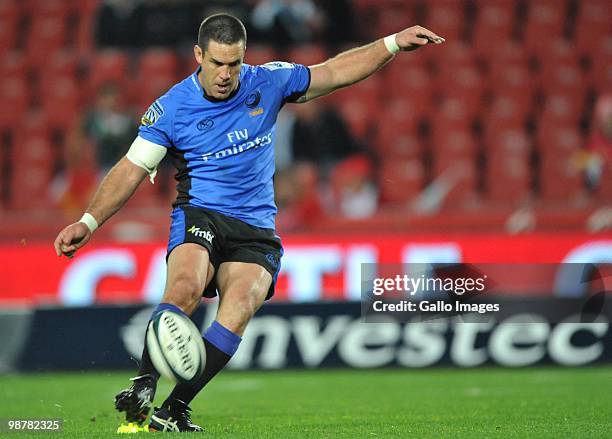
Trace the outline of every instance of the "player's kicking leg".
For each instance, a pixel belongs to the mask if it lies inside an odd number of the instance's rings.
[[[156,409],[152,416],[148,431],[201,431],[201,428],[191,422],[189,414],[190,410],[188,405],[194,398],[215,375],[224,368],[238,348],[243,333],[252,316],[262,304],[268,292],[273,278],[268,271],[259,265],[253,263],[227,262],[220,265],[217,277],[217,282],[221,294],[219,308],[216,319],[204,333],[204,342],[206,350],[206,365],[202,375],[193,385],[177,384],[161,407]]]
[[[151,318],[161,311],[168,309],[189,315],[194,311],[201,299],[202,292],[214,274],[214,269],[210,263],[207,249],[197,244],[187,243],[176,248],[171,253],[168,259],[168,276],[164,295],[161,304],[157,306],[152,314]],[[159,376],[151,361],[146,344],[146,333],[145,342],[138,376],[132,378],[132,386],[119,392],[115,398],[115,406],[118,411],[125,412],[126,420],[129,424],[134,424],[136,429],[145,422],[151,409]],[[200,269],[200,267],[208,267],[208,269]]]

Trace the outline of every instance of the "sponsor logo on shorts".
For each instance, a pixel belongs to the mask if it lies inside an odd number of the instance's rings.
[[[205,239],[207,241],[212,244],[212,240],[214,239],[214,234],[209,231],[202,230],[194,225],[193,225],[186,231],[196,236],[197,237]]]
[[[269,253],[270,254],[266,254],[265,257],[268,262],[272,267],[277,268],[278,266],[278,260],[275,254]]]

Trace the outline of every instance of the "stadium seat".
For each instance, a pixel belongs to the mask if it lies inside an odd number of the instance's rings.
[[[433,180],[446,195],[442,204],[443,207],[465,207],[477,198],[476,189],[477,180],[476,163],[473,157],[453,157],[449,155],[442,154],[438,154],[434,157]]]
[[[138,60],[137,74],[135,75],[142,81],[149,80],[153,77],[158,76],[175,79],[177,74],[178,66],[178,60],[175,52],[169,49],[154,48],[144,51],[140,56]]]
[[[28,73],[29,69],[27,60],[22,51],[10,51],[1,55],[2,62],[0,64],[0,74],[4,81],[5,80],[14,78],[19,79],[24,79]]]
[[[594,52],[591,59],[591,65],[589,75],[590,82],[601,92],[612,89],[612,34],[604,39],[603,37],[597,44],[593,44],[598,48]]]
[[[463,100],[463,96],[449,95],[444,98],[433,115],[435,123],[458,129],[468,129],[472,124],[477,114],[478,108]]]
[[[382,76],[376,75],[372,75],[364,80],[352,85],[350,88],[344,91],[349,91],[352,95],[357,95],[366,100],[373,99],[373,96],[376,96],[375,100],[379,101],[382,96],[385,94],[380,92],[385,90],[387,85],[384,80]]]
[[[84,16],[88,16],[93,15],[100,6],[103,0],[79,0],[75,2],[74,6],[76,10],[81,16],[81,18]]]
[[[519,65],[527,68],[529,64],[529,55],[523,45],[516,41],[495,41],[495,48],[493,52],[489,54],[487,61],[491,70],[493,70],[501,72],[504,66],[511,65]],[[499,70],[496,70],[492,67],[495,67]]]
[[[381,195],[380,199],[382,204],[405,205],[414,199],[422,191],[424,180],[424,170],[421,161],[412,159],[399,159],[395,158],[382,162],[379,172],[378,183]]]
[[[181,80],[189,76],[195,72],[198,66],[192,53],[177,53],[178,59],[178,66],[177,79]]]
[[[390,124],[386,126],[382,123],[387,119],[383,119],[378,127],[378,133],[375,144],[376,151],[381,159],[390,159],[394,158],[409,159],[421,159],[423,152],[423,143],[415,134],[414,130],[407,130],[403,127]]]
[[[43,137],[48,139],[51,138],[52,132],[48,122],[48,115],[40,109],[35,110],[30,110],[25,113],[15,131],[14,142],[18,142],[20,138],[24,136],[29,137]]]
[[[556,124],[552,124],[548,126],[539,125],[536,140],[539,150],[543,153],[547,153],[554,154],[555,152],[564,157],[573,155],[577,157],[585,143],[579,133],[577,128],[569,126]]]
[[[335,101],[335,105],[347,123],[352,134],[362,140],[366,139],[369,133],[373,131],[376,123],[376,119],[372,117],[372,114],[377,114],[379,110],[379,106],[376,97],[365,99],[348,94],[343,98]]]
[[[10,186],[11,190],[10,202],[9,204],[11,208],[19,209],[34,208],[43,208],[50,207],[51,202],[48,191],[52,178],[51,168],[47,164],[38,163],[25,167],[21,166],[17,167],[13,167],[11,182]]]
[[[340,202],[343,194],[347,188],[354,187],[356,182],[370,181],[373,173],[373,163],[366,155],[357,154],[348,157],[342,160],[331,169],[329,180],[329,185],[335,205]]]
[[[418,132],[418,126],[423,120],[423,118],[427,113],[420,109],[422,102],[404,98],[397,98],[382,102],[379,119],[375,122],[376,134],[375,144],[377,151],[382,154],[390,154],[405,157],[413,157],[418,156],[421,152],[421,143],[416,139]]]
[[[381,78],[373,76],[353,86],[349,89],[340,90],[331,95],[328,100],[340,111],[348,124],[353,134],[362,139],[366,138],[368,134],[374,131],[377,120],[377,115],[381,115],[380,111],[388,111],[381,109],[381,105],[380,90],[383,85]]]
[[[96,50],[94,43],[94,31],[96,28],[95,17],[94,13],[99,4],[99,0],[80,0],[77,4],[77,8],[79,11],[79,16],[74,33],[74,41],[71,42],[74,49],[78,53],[83,56],[89,55],[92,51]]]
[[[11,150],[12,175],[11,180],[11,206],[15,208],[44,207],[48,206],[48,188],[51,180],[54,163],[54,154],[48,137],[35,134],[21,133],[15,136]]]
[[[462,38],[463,27],[466,23],[464,7],[464,3],[452,0],[439,0],[434,3],[431,2],[425,3],[427,10],[427,15],[426,22],[424,26],[432,30],[449,41],[458,41]]]
[[[500,152],[489,154],[485,173],[486,199],[496,202],[519,204],[527,200],[531,194],[531,173],[526,155]]]
[[[94,90],[105,82],[113,82],[119,84],[124,84],[129,77],[128,70],[128,61],[127,54],[123,52],[111,50],[104,50],[96,53],[92,58],[89,65],[89,78],[88,85]]]
[[[547,50],[550,42],[562,36],[566,19],[566,6],[555,0],[533,0],[528,3],[528,13],[527,22],[524,31],[524,43],[530,53],[537,54],[541,54]]]
[[[22,121],[22,119],[29,106],[30,91],[25,78],[14,77],[3,79],[0,83],[0,96],[5,110],[0,113],[0,127],[14,129],[18,127]],[[8,108],[11,111],[6,111]]]
[[[61,77],[75,81],[77,81],[80,67],[80,60],[76,54],[72,51],[63,49],[55,53],[48,61],[45,65],[45,77],[41,78],[44,80],[48,76],[55,78]],[[35,64],[30,67],[35,67]]]
[[[578,96],[561,94],[551,94],[546,97],[539,120],[539,124],[557,126],[572,126],[577,127],[584,108],[584,96],[579,94]]]
[[[60,129],[66,132],[72,127],[76,120],[81,109],[80,102],[80,90],[73,79],[61,78],[59,79],[51,79],[42,83],[40,89],[41,104],[43,111],[47,116],[48,122],[51,127]]]
[[[436,65],[439,74],[443,74],[447,73],[451,74],[454,69],[467,66],[475,66],[475,54],[471,46],[464,42],[460,41],[449,41],[439,46],[435,47],[435,56],[431,59]]]
[[[569,64],[576,63],[579,59],[579,53],[577,47],[570,41],[564,38],[559,38],[555,40],[550,40],[549,49],[543,56],[544,59],[551,60],[557,63]]]
[[[293,46],[289,51],[287,56],[290,61],[295,63],[307,65],[307,66],[321,63],[328,59],[327,51],[320,45],[310,44]]]
[[[67,42],[67,21],[66,17],[56,16],[35,15],[29,28],[26,47],[27,54],[31,61],[40,63],[40,59],[47,59],[64,47]]]
[[[19,2],[16,0],[2,0],[0,3],[0,22],[4,23],[5,22],[13,21],[17,21],[19,17],[21,10]]]
[[[52,18],[66,19],[74,10],[74,3],[78,3],[78,0],[76,2],[64,0],[46,0],[42,1],[38,0],[23,0],[23,7],[25,12],[33,16],[54,17]]]
[[[513,118],[517,120],[525,121],[527,116],[529,115],[540,106],[543,98],[541,94],[536,92],[536,87],[532,84],[523,87],[505,86],[503,85],[498,88],[492,90],[492,93],[486,96],[490,99],[487,101],[490,105],[486,110],[492,112],[491,116],[500,116],[505,119]],[[509,113],[512,111],[516,112],[513,114]]]
[[[0,218],[2,218],[5,205],[8,205],[9,187],[9,176],[4,171],[5,169],[9,169],[10,164],[9,166],[8,162],[5,166],[4,148],[0,145],[0,169],[4,169],[2,173],[0,173]]]
[[[156,182],[156,184],[151,184],[149,180],[145,179],[128,202],[127,207],[132,208],[152,207],[158,205],[161,200],[161,195],[159,189],[159,182]]]
[[[457,77],[463,73],[465,77],[465,72],[469,72],[473,75],[480,76],[480,70],[472,57],[467,58],[450,58],[447,60],[440,59],[437,63],[437,81],[440,87],[452,82],[457,82]]]
[[[443,79],[440,77],[437,81],[438,89],[442,91],[447,99],[454,97],[460,99],[466,109],[473,115],[477,114],[481,110],[484,90],[484,83],[483,78],[479,70],[473,66],[456,67],[453,74]]]
[[[505,156],[510,155],[525,157],[529,155],[531,148],[531,143],[530,139],[522,129],[517,129],[507,128],[502,130],[492,130],[488,132],[485,138],[485,150],[487,155],[494,154],[500,154]]]
[[[541,155],[540,168],[540,187],[541,191],[540,195],[542,199],[550,201],[560,201],[567,202],[580,195],[584,190],[584,185],[581,173],[574,162],[574,158],[572,154],[560,154],[558,150],[544,150]]]
[[[394,132],[408,132],[416,134],[417,126],[421,119],[423,113],[416,111],[414,102],[410,99],[400,98],[385,100],[382,106],[377,123],[378,123],[378,130],[379,134],[387,135]]]
[[[477,18],[472,38],[473,46],[477,52],[490,56],[494,56],[500,44],[511,40],[515,17],[515,3],[503,0],[489,1],[478,3]]]
[[[439,126],[434,123],[430,142],[434,157],[449,157],[453,159],[463,158],[474,159],[478,145],[476,140],[470,130],[462,129],[457,129],[444,125]]]
[[[11,155],[11,159],[14,165],[18,166],[27,167],[31,164],[44,164],[49,167],[53,166],[54,156],[53,150],[49,136],[39,133],[18,133],[14,138],[12,142]]]
[[[415,113],[424,114],[429,113],[432,107],[432,94],[434,90],[434,83],[430,75],[425,67],[413,66],[407,70],[393,62],[388,68],[382,87],[385,100],[404,99],[411,104],[411,107]]]
[[[141,55],[138,65],[138,71],[131,82],[132,83],[127,94],[130,102],[138,112],[144,112],[153,101],[163,94],[176,83],[179,69],[179,61],[175,54],[169,50],[155,49],[151,49]]]
[[[584,95],[588,84],[581,68],[577,62],[555,62],[551,60],[542,60],[539,75],[540,79],[539,82],[542,89],[547,93],[566,93],[570,92],[576,95]]]
[[[504,66],[503,63],[493,63],[488,75],[488,83],[491,89],[496,93],[509,94],[517,96],[532,96],[536,88],[536,84],[528,67],[521,64],[508,64]]]
[[[501,95],[496,97],[490,109],[485,115],[483,119],[483,125],[484,139],[488,148],[496,148],[500,143],[500,138],[510,133],[514,133],[516,139],[524,133],[526,121],[530,111],[526,100],[521,96],[516,97],[524,99],[524,103],[517,99],[513,96]]]
[[[253,45],[249,44],[248,49],[245,55],[245,63],[253,65],[259,65],[264,64],[268,62],[278,60],[278,57],[275,50],[271,46],[259,45],[255,44]]]
[[[373,39],[383,37],[387,35],[393,34],[406,27],[408,23],[416,23],[412,5],[401,2],[396,4],[391,7],[380,7],[376,8],[375,18],[376,22],[370,32],[369,36]]]
[[[176,79],[172,76],[168,76],[154,75],[146,81],[134,81],[134,85],[131,89],[130,97],[130,101],[134,109],[139,113],[144,113],[148,107],[174,85]]]
[[[17,40],[18,34],[18,30],[17,21],[9,17],[7,18],[0,18],[0,54],[16,49]]]
[[[532,111],[533,98],[529,93],[515,94],[507,92],[496,92],[493,97],[491,104],[485,116],[485,121],[501,121],[501,126],[523,126],[527,116]]]
[[[598,43],[606,34],[610,38],[610,25],[612,18],[612,8],[609,1],[605,0],[584,0],[579,3],[579,10],[574,29],[574,41],[581,52],[595,57]]]

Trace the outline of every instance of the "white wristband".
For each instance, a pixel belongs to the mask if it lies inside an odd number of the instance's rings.
[[[398,34],[393,34],[384,38],[384,43],[387,49],[391,54],[395,54],[400,51],[400,48],[396,41],[396,35]]]
[[[96,219],[90,214],[88,213],[84,213],[83,217],[78,221],[84,223],[89,229],[92,234],[98,227],[98,223]]]

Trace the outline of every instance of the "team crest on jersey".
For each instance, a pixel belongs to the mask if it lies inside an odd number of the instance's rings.
[[[141,124],[145,126],[150,126],[156,123],[156,122],[164,113],[164,109],[158,99],[152,104],[141,118]]]
[[[256,91],[249,93],[245,99],[244,103],[249,109],[253,109],[249,113],[250,116],[253,117],[263,114],[264,111],[262,107],[257,107],[261,100],[261,93],[258,89]]]
[[[256,91],[249,93],[245,99],[244,104],[249,108],[255,108],[259,103],[261,99],[261,94],[259,90],[256,90]]]
[[[197,123],[197,129],[201,131],[207,131],[211,129],[214,125],[214,121],[211,119],[204,119]]]

